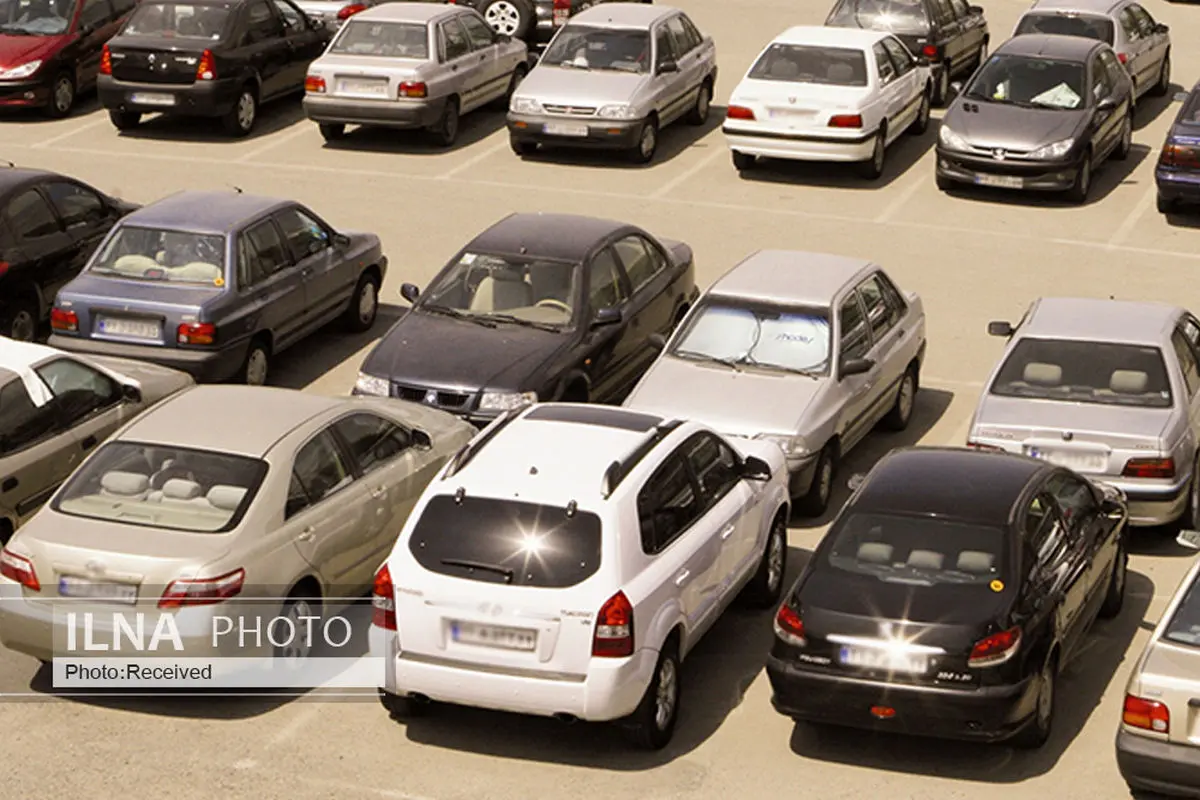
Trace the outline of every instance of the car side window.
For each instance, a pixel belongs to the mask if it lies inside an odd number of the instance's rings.
[[[870,348],[870,335],[867,321],[864,315],[856,292],[852,292],[843,302],[839,310],[839,323],[841,356],[842,360],[863,357]]]
[[[111,407],[121,401],[123,395],[120,386],[112,378],[77,360],[65,357],[56,359],[36,367],[35,371],[49,389],[54,398],[52,402],[66,427],[71,427],[98,412]]]
[[[891,280],[883,272],[877,272],[873,277],[878,283],[888,305],[894,324],[899,324],[908,310],[908,304]]]
[[[891,58],[896,69],[896,74],[900,76],[904,75],[911,71],[915,66],[914,59],[910,53],[898,40],[889,37],[881,41]]]
[[[1026,512],[1025,531],[1027,541],[1035,558],[1035,565],[1049,576],[1062,558],[1070,542],[1067,533],[1062,524],[1056,507],[1050,495],[1043,493],[1035,496]]]
[[[1195,351],[1200,351],[1200,322],[1188,315],[1181,320],[1180,327],[1187,341]]]
[[[51,181],[44,187],[67,229],[99,221],[106,215],[106,206],[103,200],[93,191],[77,184],[65,181]]]
[[[895,67],[885,48],[880,43],[876,43],[872,48],[876,61],[879,77],[880,85],[888,85],[896,76]]]
[[[282,21],[271,9],[266,0],[255,0],[249,4],[247,11],[247,26],[243,41],[244,44],[255,44],[282,37],[284,32]]]
[[[1065,524],[1074,531],[1078,532],[1081,525],[1098,514],[1099,506],[1092,490],[1085,481],[1067,473],[1056,473],[1047,482],[1047,489],[1054,497],[1062,511]]]
[[[300,208],[292,207],[279,212],[275,218],[291,251],[293,258],[300,260],[318,253],[331,246],[331,235],[321,223]]]
[[[965,0],[951,0],[951,6],[956,15],[960,19],[965,19],[971,16],[971,13],[969,5]]]
[[[491,47],[495,44],[495,38],[492,31],[482,19],[472,14],[463,14],[458,17],[465,30],[471,45],[476,50],[481,50]]]
[[[467,35],[458,21],[453,18],[442,22],[439,26],[444,44],[445,61],[452,61],[468,54],[471,49]]]
[[[930,0],[930,5],[934,20],[939,26],[947,26],[953,24],[955,18],[953,9],[949,0]]]
[[[680,452],[676,451],[652,474],[638,494],[637,505],[644,553],[655,554],[662,552],[697,520],[702,513],[697,491],[687,464]]]
[[[329,431],[324,430],[304,445],[297,453],[293,467],[293,476],[285,510],[285,518],[289,518],[310,506],[318,503],[350,484],[353,480],[353,475]]]
[[[1156,23],[1148,12],[1141,6],[1137,4],[1132,4],[1128,8],[1137,24],[1139,31],[1143,37],[1150,37],[1154,35]]]
[[[280,16],[288,33],[296,33],[306,29],[303,12],[288,0],[273,0],[274,5]]]
[[[867,318],[875,341],[879,341],[893,326],[896,320],[894,312],[889,306],[886,296],[881,285],[874,275],[858,285],[858,290],[867,311]]]
[[[1104,65],[1107,71],[1110,82],[1115,87],[1121,84],[1123,80],[1128,79],[1128,73],[1111,50],[1104,50],[1099,53],[1101,61]]]
[[[1107,69],[1098,56],[1093,56],[1091,68],[1094,77],[1093,90],[1094,99],[1098,101],[1111,95],[1116,88]]]
[[[1188,390],[1189,396],[1194,396],[1200,388],[1200,365],[1183,332],[1177,329],[1173,332],[1171,339]]]
[[[61,430],[58,417],[50,404],[39,407],[34,404],[25,388],[24,384],[19,378],[11,380],[0,388],[0,457],[19,452],[45,439]]]
[[[333,427],[343,439],[352,456],[364,474],[387,465],[391,460],[404,453],[412,444],[412,434],[390,421],[371,413],[356,413],[335,422]]]
[[[685,14],[680,14],[677,18],[684,29],[690,43],[688,50],[701,46],[704,42],[704,37],[692,21]]]
[[[737,457],[728,445],[709,433],[699,433],[683,444],[683,448],[700,489],[702,504],[706,510],[714,505],[731,490],[736,486],[740,479]]]
[[[93,31],[111,21],[115,18],[114,11],[107,0],[85,0],[79,14],[78,25],[80,30],[88,30]]]
[[[652,280],[666,267],[666,261],[657,248],[649,243],[641,236],[635,234],[616,241],[613,246],[624,267],[632,288],[635,293]]]
[[[698,43],[693,41],[684,26],[683,21],[681,16],[675,16],[670,18],[664,23],[672,38],[675,53],[680,56],[684,55],[691,51]]]
[[[246,230],[243,237],[248,240],[252,261],[257,261],[256,270],[264,277],[270,276],[292,264],[285,250],[284,245],[274,224],[269,220],[265,220]]]
[[[602,309],[619,307],[626,298],[620,277],[621,272],[611,249],[606,247],[595,255],[592,260],[589,278],[589,301],[593,313]]]
[[[4,214],[9,226],[22,241],[28,241],[52,235],[61,231],[60,223],[42,195],[36,189],[29,189],[14,198],[9,204]]]
[[[660,24],[655,31],[655,67],[656,71],[664,63],[677,61],[677,54],[674,49],[674,45],[669,30],[665,24]]]
[[[136,6],[138,0],[113,0],[112,5],[117,16],[122,17],[132,11]]]
[[[1118,15],[1118,20],[1127,38],[1131,41],[1136,41],[1142,38],[1140,27],[1136,18],[1132,12],[1130,7],[1127,6],[1120,11]]]

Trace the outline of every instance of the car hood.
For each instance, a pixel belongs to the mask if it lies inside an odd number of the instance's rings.
[[[136,360],[106,356],[91,356],[92,360],[120,375],[133,380],[137,383],[141,391],[144,403],[151,404],[194,384],[194,380],[186,373],[165,367]]]
[[[542,103],[569,105],[600,105],[629,102],[643,85],[649,80],[649,76],[612,71],[587,71],[551,66],[538,66],[522,82],[517,92],[520,96],[533,98]]]
[[[59,51],[74,38],[73,35],[35,36],[0,34],[0,69],[10,69],[37,59],[46,59]]]
[[[971,100],[969,105],[978,111],[966,111],[962,101],[957,102],[946,114],[942,123],[977,147],[1025,151],[1034,149],[1079,135],[1090,116],[1089,110],[1067,110],[1031,109],[997,103],[982,102]]]
[[[540,381],[534,380],[536,374],[566,343],[566,334],[502,323],[490,329],[466,320],[413,310],[398,321],[366,358],[362,368],[363,372],[413,386],[481,388],[517,391],[541,390]]]
[[[1022,435],[1048,431],[1070,432],[1076,435],[1090,434],[1089,439],[1093,437],[1158,440],[1176,412],[1170,408],[1151,408],[1012,397],[988,394],[980,402],[976,412],[973,430],[1000,428]],[[985,438],[993,438],[985,430],[979,434]]]
[[[722,365],[683,359],[664,354],[653,366],[625,401],[624,406],[670,418],[693,419],[704,423],[725,434],[751,437],[760,434],[788,434],[797,431],[798,423],[823,385],[822,381],[811,377],[744,368],[739,372]]]

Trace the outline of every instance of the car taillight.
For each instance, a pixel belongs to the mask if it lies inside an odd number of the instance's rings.
[[[601,606],[598,614],[594,632],[592,655],[596,657],[627,657],[634,653],[634,621],[632,605],[624,593],[619,591]]]
[[[198,81],[209,81],[217,79],[216,73],[214,56],[211,50],[205,49],[200,57],[195,78]]]
[[[1160,702],[1147,700],[1127,694],[1124,701],[1123,715],[1122,719],[1125,724],[1137,728],[1162,733],[1169,733],[1169,709]]]
[[[786,602],[778,611],[773,624],[775,635],[789,644],[802,647],[806,645],[805,628],[799,610]]]
[[[33,565],[29,559],[17,555],[4,548],[0,553],[0,574],[12,580],[33,591],[40,591],[40,585]]]
[[[861,128],[863,125],[863,120],[861,115],[856,114],[852,115],[835,115],[831,116],[828,124],[829,127],[840,128]]]
[[[985,451],[1004,452],[1003,448],[995,445],[985,444],[977,442],[969,439],[966,444],[968,448]]]
[[[1143,478],[1173,478],[1177,470],[1173,458],[1134,458],[1127,461],[1122,472],[1122,477]]]
[[[0,277],[2,277],[7,273],[11,266],[9,262],[4,261],[0,261]]]
[[[245,570],[240,568],[215,578],[207,579],[181,579],[173,581],[169,584],[158,602],[158,608],[163,609],[216,604],[238,595],[244,586]]]
[[[937,46],[932,44],[928,44],[923,47],[922,53],[928,60],[933,61],[937,60],[939,57],[939,52]]]
[[[305,80],[305,93],[326,93],[326,82],[323,77],[312,75],[308,75]]]
[[[395,610],[394,587],[388,566],[384,564],[375,575],[372,596],[372,624],[387,630],[397,630],[397,623]]]
[[[1121,64],[1127,64],[1128,57],[1127,54],[1123,52],[1118,52],[1117,56]]]
[[[102,47],[102,51],[99,68],[99,74],[110,76],[112,75],[112,61],[110,47],[106,44]]]
[[[367,5],[359,3],[355,3],[343,7],[338,11],[337,18],[341,20],[345,20],[354,15],[368,9]]]
[[[427,96],[427,87],[425,83],[421,82],[404,81],[399,86],[398,93],[398,97],[403,98],[423,98]]]
[[[968,667],[984,667],[997,665],[1005,662],[1012,658],[1018,651],[1021,639],[1021,630],[1018,626],[986,637],[975,644],[968,659]]]
[[[1197,148],[1175,144],[1166,144],[1160,155],[1159,163],[1164,166],[1200,168],[1200,152]]]
[[[78,318],[76,313],[58,308],[53,308],[51,312],[51,326],[54,331],[78,332]]]
[[[726,117],[730,119],[755,120],[756,118],[752,109],[742,106],[732,105],[727,108]]]
[[[554,26],[561,26],[565,24],[569,18],[571,13],[571,0],[554,0],[552,17]]]
[[[183,323],[177,327],[177,343],[182,344],[191,344],[210,345],[215,343],[217,332],[216,326],[211,323]]]

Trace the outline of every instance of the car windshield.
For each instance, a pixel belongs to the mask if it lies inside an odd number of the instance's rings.
[[[1115,40],[1115,27],[1113,21],[1107,17],[1092,15],[1067,14],[1051,12],[1031,12],[1022,17],[1013,35],[1036,34],[1047,34],[1073,36],[1094,39],[1112,45]]]
[[[596,27],[583,25],[568,25],[561,30],[540,60],[539,65],[556,66],[573,69],[615,71],[642,74],[648,71],[650,63],[650,37],[646,30]]]
[[[576,316],[576,300],[580,283],[580,265],[570,262],[466,252],[437,278],[423,296],[419,307],[427,312],[454,314],[486,322],[490,320],[535,326],[560,328],[571,324]]]
[[[122,225],[94,258],[87,270],[90,275],[157,282],[223,286],[225,273],[225,240],[223,236]]]
[[[72,516],[168,530],[202,533],[224,532],[235,528],[249,507],[269,467],[261,460],[223,453],[124,441],[107,443],[76,471],[54,501],[53,510]]]
[[[1162,353],[1158,347],[1096,342],[1031,338],[1023,338],[1011,351],[992,384],[990,392],[995,395],[1114,405],[1166,408],[1172,406],[1172,395]]]
[[[862,576],[872,576],[883,582],[924,586],[951,584],[985,586],[1005,578],[1007,555],[1005,532],[1000,528],[940,518],[883,513],[852,513],[839,522],[830,534],[833,538],[827,557],[828,567]]]
[[[1184,596],[1163,633],[1163,638],[1173,642],[1200,648],[1200,580],[1194,580],[1187,590]]]
[[[826,22],[827,25],[846,27],[858,27],[866,29],[917,33],[927,31],[929,26],[923,0],[841,0],[831,12]]]
[[[783,307],[763,304],[750,304],[727,300],[708,300],[692,315],[685,330],[675,339],[670,352],[675,357],[692,360],[721,362],[731,366],[746,365],[771,370],[819,375],[828,374],[830,355],[830,326],[828,312],[823,309]]]
[[[597,572],[601,558],[601,520],[596,514],[573,508],[550,506],[512,500],[468,496],[458,499],[452,496],[436,496],[427,505],[411,534],[409,549],[419,564],[431,572],[475,581],[544,588],[563,588],[577,585]]]
[[[212,4],[194,5],[170,3],[140,3],[121,32],[122,36],[166,38],[186,38],[212,40],[219,40],[230,15],[230,5]]]
[[[1085,71],[1082,63],[1035,57],[1004,55],[994,55],[974,76],[965,94],[966,98],[1023,107],[1070,110],[1082,108],[1085,104]]]
[[[330,48],[329,53],[391,58],[427,59],[429,55],[427,30],[425,24],[356,20],[352,18],[343,28]]]
[[[750,79],[803,83],[861,87],[867,86],[867,67],[864,53],[858,49],[774,43],[763,53],[747,75]]]
[[[0,0],[0,33],[15,35],[53,36],[65,34],[75,13],[76,0]],[[16,61],[4,66],[19,66],[22,62]]]

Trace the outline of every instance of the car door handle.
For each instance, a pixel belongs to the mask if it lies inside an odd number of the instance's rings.
[[[480,55],[479,60],[481,62],[485,61],[487,57],[487,53]]]
[[[299,541],[306,542],[312,541],[314,537],[314,530],[311,526],[304,529],[298,534],[297,538]]]
[[[675,586],[683,586],[687,581],[690,577],[690,571],[685,569],[678,574],[675,579]]]
[[[456,71],[458,70],[458,66],[459,65],[455,64],[450,66],[450,70],[452,71]]]
[[[17,488],[19,484],[19,480],[15,477],[9,477],[4,479],[2,483],[0,483],[0,492],[8,492]]]
[[[721,534],[721,540],[723,541],[727,540],[732,536],[736,529],[736,525],[731,524],[724,529]]]
[[[372,498],[377,499],[385,495],[387,491],[385,487],[380,486],[372,489],[371,494]]]
[[[89,435],[82,440],[81,445],[83,450],[89,450],[97,444],[97,437],[93,435]]]

